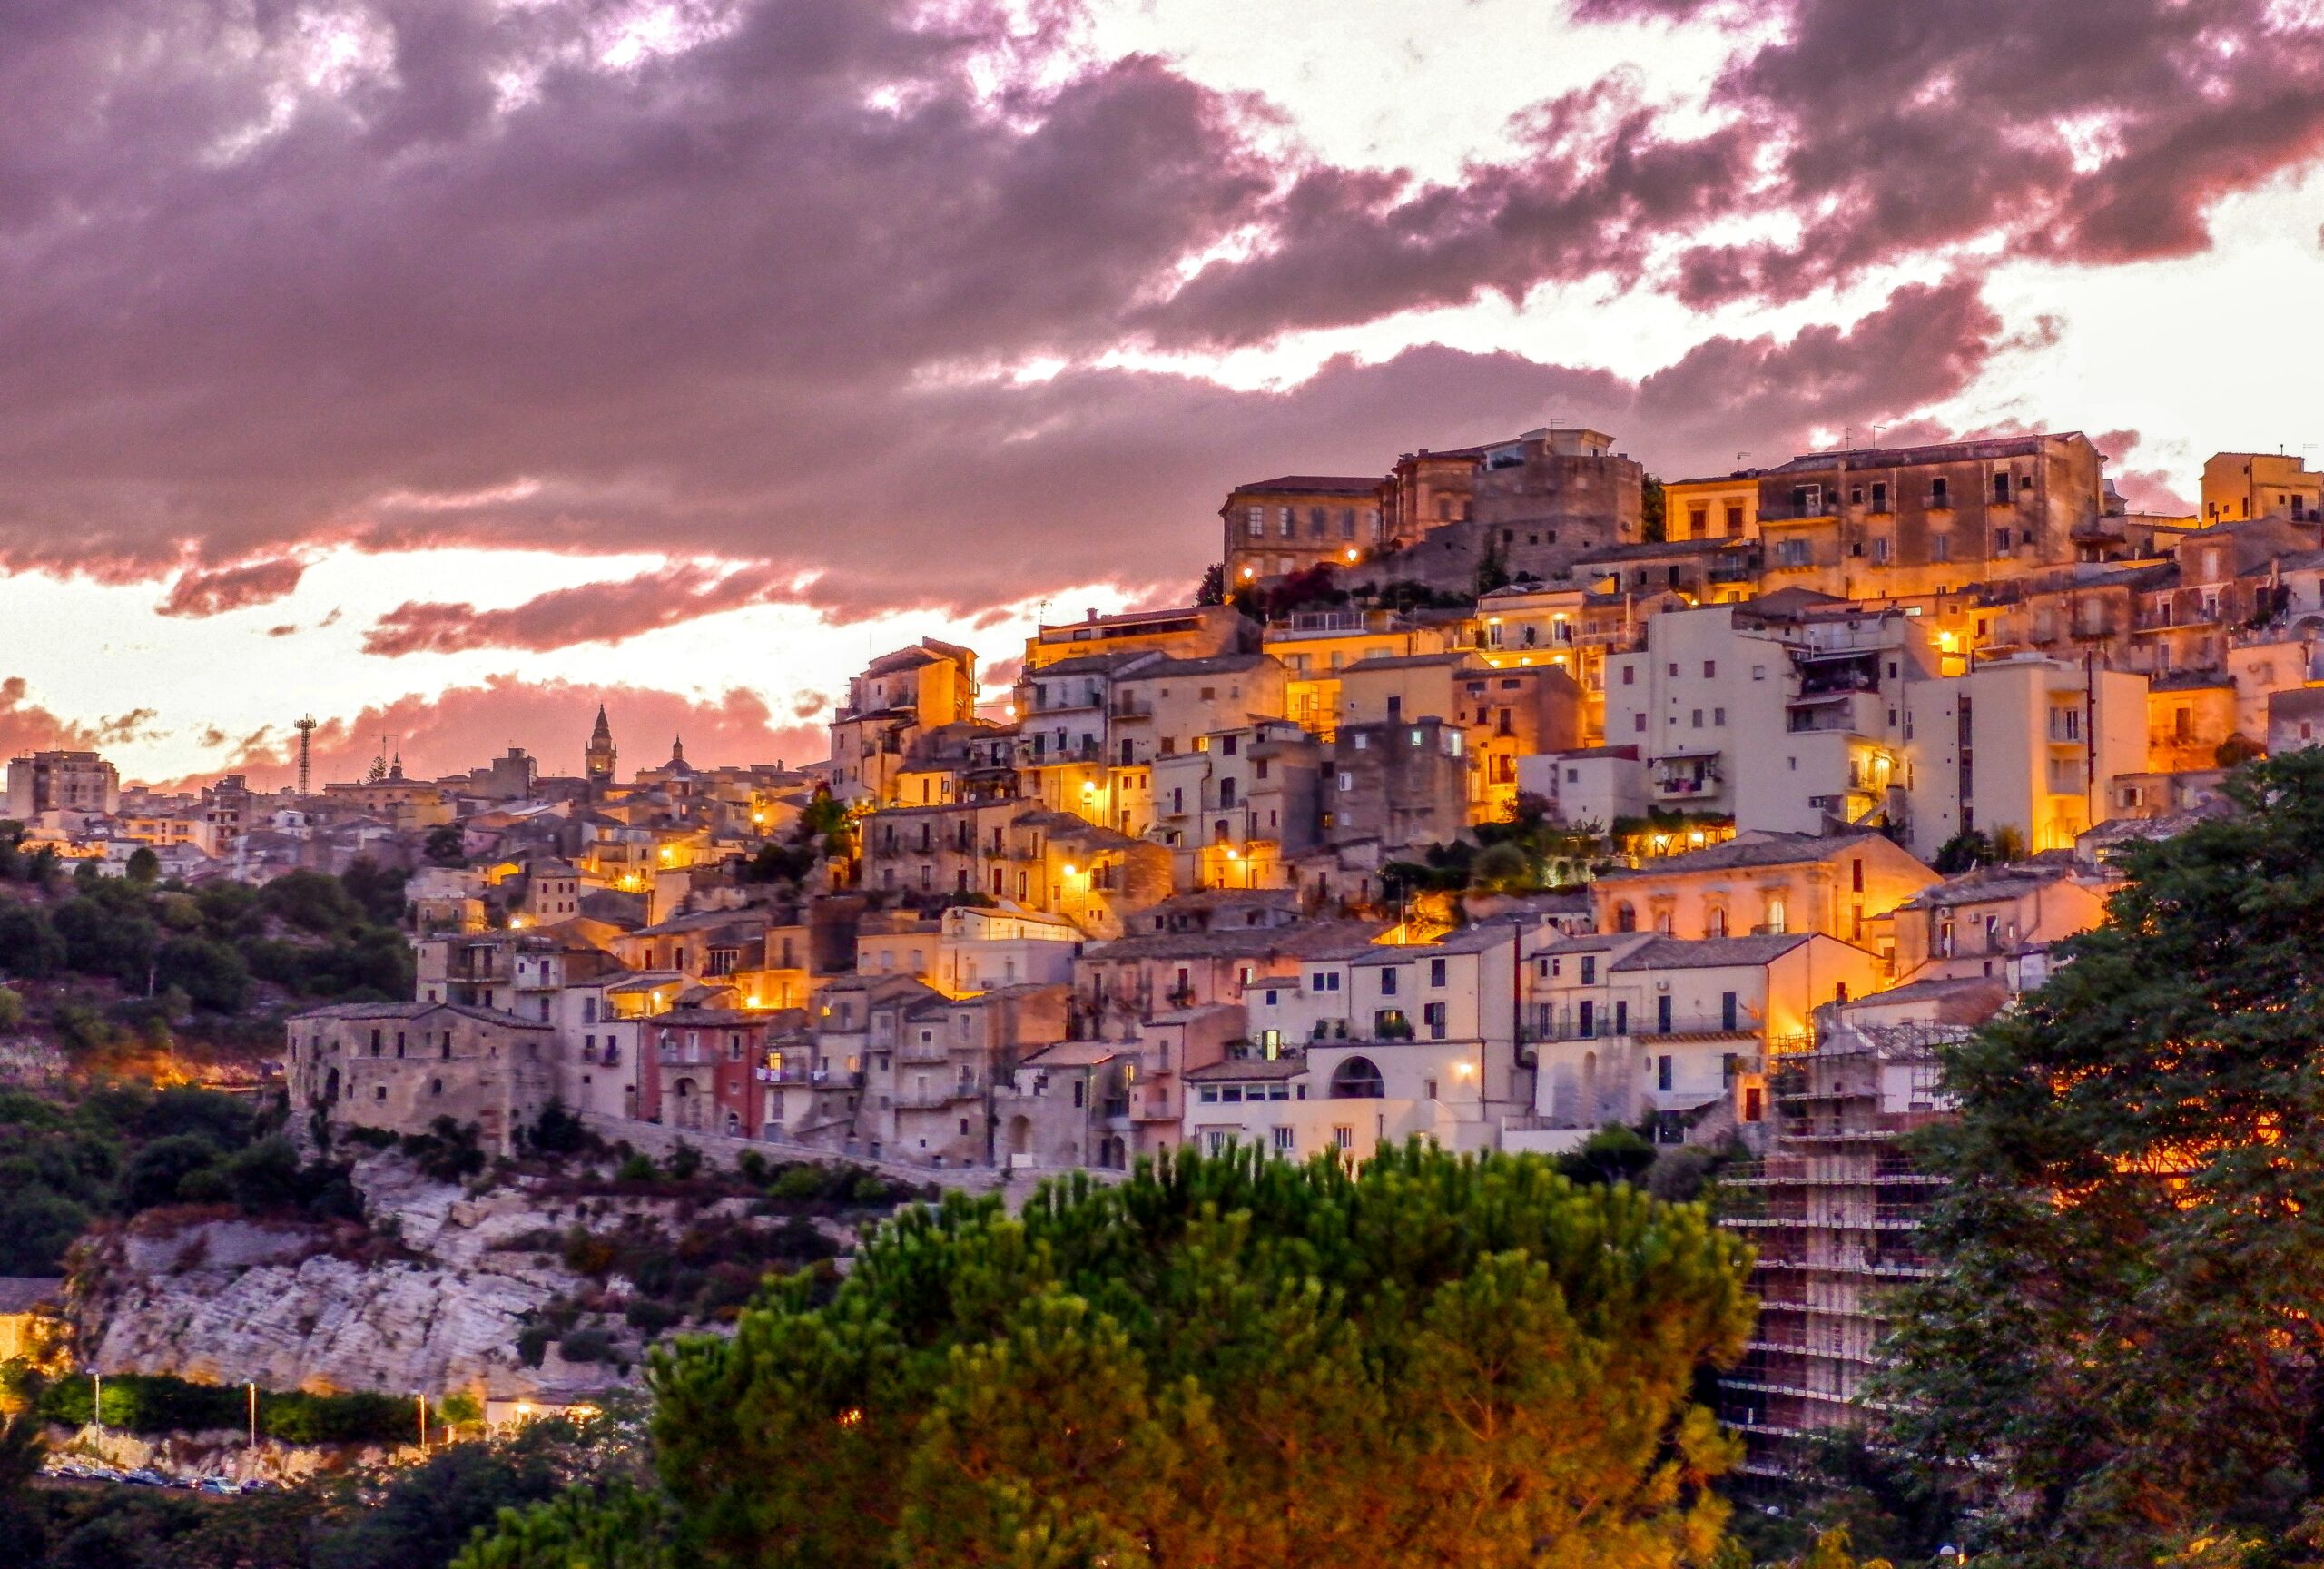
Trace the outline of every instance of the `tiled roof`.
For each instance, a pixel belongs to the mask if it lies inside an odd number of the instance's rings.
[[[1600,883],[1679,873],[1732,870],[1824,861],[1849,846],[1882,837],[1869,833],[1823,837],[1794,833],[1768,833],[1668,857],[1637,869],[1621,869],[1601,874]]]
[[[1295,475],[1236,485],[1234,494],[1253,491],[1284,491],[1360,495],[1375,493],[1384,481],[1377,476]]]
[[[1619,971],[1663,970],[1763,965],[1810,941],[1809,933],[1783,933],[1688,940],[1657,936],[1641,949],[1617,959],[1610,968]]]

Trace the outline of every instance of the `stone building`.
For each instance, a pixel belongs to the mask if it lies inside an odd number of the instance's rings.
[[[1798,585],[1844,597],[1892,597],[1943,592],[1949,587],[1990,581],[2075,561],[2077,538],[2099,524],[2109,509],[2102,455],[2081,432],[2034,434],[1901,449],[1831,451],[1804,455],[1760,473],[1757,524],[1766,554],[1765,586]]]
[[[979,692],[975,654],[970,649],[925,638],[919,645],[878,657],[849,683],[848,701],[834,712],[830,725],[832,754],[830,785],[834,798],[845,803],[887,804],[894,799],[896,782],[921,737],[934,730],[973,720]]]
[[[1320,565],[1344,567],[1353,563],[1384,538],[1381,506],[1382,479],[1376,476],[1290,475],[1236,487],[1219,510],[1225,525],[1223,555],[1229,587],[1287,576]]]
[[[331,1128],[365,1127],[401,1135],[428,1133],[440,1117],[477,1129],[484,1149],[507,1154],[554,1096],[554,1026],[480,1007],[445,1002],[340,1003],[295,1015],[285,1022],[290,1091],[299,1109],[321,1111]]]
[[[1463,729],[1459,725],[1434,716],[1343,725],[1335,734],[1323,798],[1323,830],[1326,844],[1337,850],[1368,844],[1389,858],[1456,837],[1469,820],[1469,773]]]

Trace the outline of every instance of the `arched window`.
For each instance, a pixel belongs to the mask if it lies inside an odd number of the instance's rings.
[[[1613,918],[1614,931],[1621,933],[1634,932],[1637,928],[1637,920],[1635,907],[1628,901],[1617,902],[1613,909]]]
[[[1378,1069],[1367,1058],[1353,1057],[1343,1062],[1334,1072],[1328,1090],[1331,1099],[1384,1099],[1384,1081]]]

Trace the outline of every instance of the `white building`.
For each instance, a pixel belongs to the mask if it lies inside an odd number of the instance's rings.
[[[1766,1076],[1771,1059],[1807,1046],[1815,1006],[1874,992],[1886,982],[1881,957],[1819,933],[1687,940],[1640,933],[1607,933],[1551,942],[1529,956],[1524,972],[1526,1031],[1536,1050],[1536,1111],[1550,1130],[1579,1130],[1652,1120],[1662,1141],[1710,1140],[1764,1120]]]

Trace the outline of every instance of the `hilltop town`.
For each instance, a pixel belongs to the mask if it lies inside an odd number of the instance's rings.
[[[388,746],[364,778],[261,792],[231,776],[191,796],[127,789],[96,753],[34,753],[7,767],[17,853],[97,876],[261,885],[300,872],[395,874],[415,961],[408,996],[363,986],[287,1018],[274,1064],[298,1120],[406,1137],[458,1125],[490,1153],[515,1154],[553,1110],[644,1150],[854,1159],[901,1177],[984,1188],[1073,1168],[1110,1174],[1180,1146],[1364,1159],[1398,1141],[1573,1157],[1610,1124],[1722,1163],[1734,1225],[1758,1242],[1762,1327],[1721,1396],[1758,1469],[1780,1469],[1802,1436],[1848,1418],[1880,1323],[1869,1290],[1923,1273],[1911,1225],[1929,1189],[1893,1141],[1944,1112],[1933,1053],[2045,980],[2053,945],[2103,918],[2115,851],[2216,811],[2220,781],[2240,761],[2312,744],[2324,719],[2324,478],[2288,457],[2224,452],[2206,464],[2193,516],[2132,510],[2090,439],[2073,431],[1804,455],[1770,469],[1657,481],[1603,432],[1560,427],[1460,450],[1403,453],[1379,476],[1292,475],[1236,487],[1221,505],[1218,561],[1191,605],[1042,624],[1019,649],[980,652],[931,638],[870,661],[832,715],[823,762],[689,761],[681,739],[625,773],[618,713],[576,715],[578,773],[555,774],[518,748],[460,775],[414,778]]]

